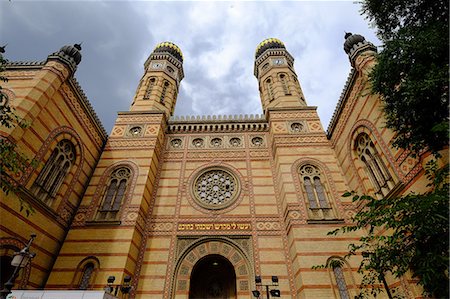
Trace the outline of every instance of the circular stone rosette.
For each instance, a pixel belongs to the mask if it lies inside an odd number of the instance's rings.
[[[236,201],[240,192],[240,184],[238,178],[230,170],[220,167],[210,167],[198,173],[193,181],[191,188],[191,192],[196,203],[202,207],[211,210],[220,210],[228,207]]]

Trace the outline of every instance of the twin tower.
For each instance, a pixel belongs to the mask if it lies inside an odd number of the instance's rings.
[[[259,89],[264,113],[270,108],[294,108],[307,105],[294,69],[294,59],[286,49],[285,45],[280,40],[273,38],[269,38],[260,43],[257,48],[255,54],[254,74],[258,80],[259,84]],[[170,42],[164,42],[157,45],[145,63],[145,72],[139,83],[133,102],[130,108],[131,111],[145,111],[152,110],[163,111],[168,119],[173,114],[181,80],[184,78],[183,65],[183,54],[178,46]]]

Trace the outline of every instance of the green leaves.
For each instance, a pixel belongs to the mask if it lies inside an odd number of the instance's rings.
[[[19,193],[19,187],[14,178],[20,176],[29,166],[36,167],[36,161],[30,160],[18,150],[17,145],[4,137],[0,137],[0,187],[7,195],[10,192]],[[8,99],[2,91],[2,87],[0,85],[0,126],[2,126],[9,129],[18,126],[22,128],[30,126],[20,118],[15,112],[14,108],[8,103]],[[20,204],[20,211],[24,210],[28,217],[34,211],[32,207],[29,203],[22,200],[20,196],[18,196]],[[0,74],[4,69],[5,62],[7,62],[0,53]],[[9,81],[5,77],[0,75],[0,81],[6,82]]]
[[[384,111],[387,119],[386,126],[397,133],[394,146],[412,150],[415,155],[427,148],[436,153],[448,144],[449,139],[448,80],[449,56],[448,50],[449,38],[448,11],[448,1],[402,0],[385,1],[375,0],[364,0],[362,4],[362,11],[377,28],[379,37],[383,43],[383,47],[378,56],[378,63],[371,72],[372,91],[382,96],[384,103]]]
[[[329,232],[328,235],[334,235],[343,234],[359,230],[367,232],[360,238],[358,243],[349,244],[349,253],[344,257],[348,259],[354,255],[363,254],[363,259],[358,271],[363,274],[361,293],[358,298],[364,298],[369,295],[373,296],[382,290],[370,286],[382,283],[385,275],[390,272],[393,276],[399,278],[410,270],[414,276],[418,278],[426,293],[438,298],[448,298],[449,292],[448,286],[449,282],[447,268],[449,260],[449,199],[448,166],[439,169],[435,160],[427,163],[426,176],[431,179],[431,190],[423,194],[410,194],[402,197],[377,199],[366,195],[359,196],[352,192],[346,192],[343,196],[348,197],[353,196],[354,201],[363,201],[364,207],[353,218],[353,226],[345,226]]]

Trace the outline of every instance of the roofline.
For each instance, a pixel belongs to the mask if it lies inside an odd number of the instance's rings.
[[[327,129],[327,139],[331,139],[332,135],[337,124],[339,118],[346,103],[352,87],[353,87],[354,82],[357,75],[357,71],[353,68],[352,68],[348,76],[344,87],[336,107],[334,111],[331,119]]]

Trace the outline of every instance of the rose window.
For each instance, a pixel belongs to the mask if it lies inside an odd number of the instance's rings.
[[[193,190],[195,196],[201,205],[207,208],[218,209],[224,208],[231,204],[236,197],[239,188],[237,179],[230,173],[222,169],[209,169],[198,176],[194,183]]]

